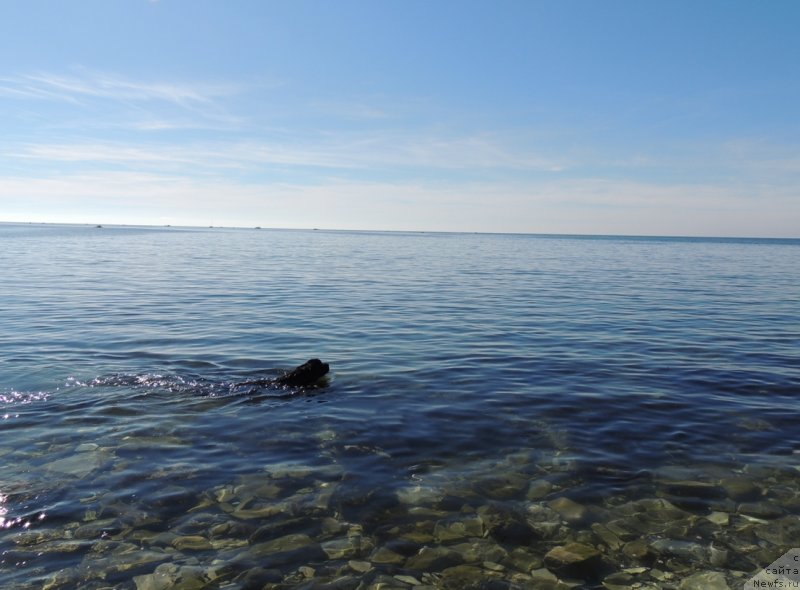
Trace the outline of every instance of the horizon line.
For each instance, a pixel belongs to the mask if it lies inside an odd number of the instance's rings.
[[[800,240],[800,236],[796,237],[783,236],[779,237],[720,235],[634,234],[539,232],[452,230],[376,229],[365,228],[357,229],[348,228],[248,226],[232,225],[194,225],[118,223],[74,222],[23,221],[12,221],[0,220],[1,225],[36,225],[104,228],[184,229],[199,230],[216,229],[262,231],[309,231],[363,233],[432,234],[474,235],[493,235],[592,238],[640,238],[669,239],[724,240],[760,240],[793,241]]]

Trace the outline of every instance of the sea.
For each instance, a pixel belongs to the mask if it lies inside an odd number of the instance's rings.
[[[0,224],[0,588],[115,588],[145,590],[168,588],[551,588],[604,588],[624,578],[618,587],[691,588],[692,579],[735,587],[800,541],[800,240],[442,233],[23,224]],[[315,387],[237,388],[240,381],[275,377],[312,357],[330,364],[330,374]],[[588,559],[565,565],[553,550],[578,544]]]

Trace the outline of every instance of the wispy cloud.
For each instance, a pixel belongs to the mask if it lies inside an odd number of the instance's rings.
[[[287,106],[272,121],[267,108],[249,111],[250,125],[244,127],[242,119],[231,113],[237,95],[256,91],[265,97],[280,84],[257,81],[249,89],[237,84],[141,80],[79,67],[65,73],[40,72],[0,77],[0,97],[9,100],[24,99],[26,106],[37,101],[74,105],[80,112],[72,110],[53,116],[50,110],[38,130],[23,129],[28,144],[15,146],[7,153],[29,159],[120,165],[192,164],[215,168],[279,166],[371,171],[393,169],[407,174],[415,169],[450,171],[505,170],[560,172],[571,165],[568,159],[550,149],[538,149],[509,134],[466,129],[455,131],[426,125],[413,114],[422,106],[408,102],[386,106],[379,97],[339,101],[311,101],[311,110],[331,125],[275,128],[276,120],[286,121],[293,109]],[[157,132],[199,129],[229,132],[225,140],[200,144],[143,142],[140,136],[131,136],[129,141],[108,141],[106,131]],[[354,118],[369,121],[369,128],[340,130],[340,122]],[[53,137],[57,134],[74,139],[50,144],[30,142],[36,135]],[[410,123],[398,128],[398,117]],[[90,134],[96,135],[98,141],[84,139]]]
[[[562,170],[569,165],[567,161],[556,156],[543,155],[528,149],[516,148],[499,138],[480,134],[450,136],[430,133],[423,130],[405,132],[375,130],[361,133],[325,133],[297,138],[291,137],[281,140],[266,139],[241,145],[230,152],[241,156],[243,161],[270,162],[288,165],[351,169],[381,170],[392,169],[403,174],[413,174],[413,170],[441,170],[445,171],[502,169],[531,170],[554,172]]]
[[[326,100],[312,100],[309,106],[312,110],[319,113],[338,118],[357,120],[377,120],[390,118],[393,116],[392,111],[382,105],[364,100],[355,99],[357,100],[340,101]]]
[[[23,101],[43,101],[62,104],[91,111],[93,117],[91,125],[95,127],[114,127],[125,126],[142,130],[157,130],[204,126],[210,121],[230,125],[240,124],[241,119],[228,111],[226,104],[229,99],[243,91],[243,87],[236,84],[165,80],[139,80],[80,67],[74,68],[66,74],[45,71],[0,77],[0,98]],[[71,114],[64,117],[65,121],[80,122]],[[159,121],[161,125],[147,127],[146,122]]]
[[[405,175],[420,171],[523,170],[545,172],[560,172],[570,165],[566,159],[537,153],[505,144],[501,139],[482,135],[448,137],[425,134],[368,132],[361,134],[333,134],[323,133],[301,137],[296,136],[183,144],[128,142],[90,142],[24,143],[6,151],[7,157],[45,162],[79,162],[98,165],[158,166],[183,164],[191,167],[191,172],[196,173],[198,166],[207,169],[232,168],[244,169],[271,166],[355,170],[387,171]]]
[[[723,144],[721,152],[723,157],[727,158],[734,166],[749,168],[760,171],[764,174],[786,174],[793,175],[796,179],[800,172],[800,144],[782,144],[758,138],[749,138],[728,141]]]
[[[131,80],[112,75],[80,68],[77,74],[69,75],[62,75],[44,72],[7,77],[0,77],[0,94],[12,97],[57,100],[78,101],[83,98],[101,98],[122,101],[164,101],[187,107],[196,104],[212,104],[216,98],[233,94],[240,90],[237,86],[228,84],[207,84],[164,82],[150,82]]]
[[[157,165],[170,164],[179,164],[192,165],[216,162],[216,166],[222,166],[224,162],[218,158],[224,154],[218,152],[184,148],[177,149],[167,146],[136,146],[128,144],[102,143],[79,143],[73,144],[66,143],[62,144],[35,144],[26,146],[14,152],[13,156],[24,159],[48,162],[65,162],[99,164],[104,166],[113,165],[132,165],[145,168]],[[231,161],[226,158],[225,162]]]

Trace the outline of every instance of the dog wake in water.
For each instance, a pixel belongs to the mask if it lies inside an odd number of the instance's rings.
[[[97,378],[87,383],[75,380],[69,384],[73,386],[106,387],[115,387],[124,386],[149,390],[162,390],[181,393],[192,393],[212,397],[239,395],[263,394],[267,397],[289,397],[325,383],[323,379],[329,373],[329,364],[316,359],[311,359],[278,377],[255,379],[240,381],[213,381],[197,376],[161,375],[132,375],[118,374]],[[279,390],[270,395],[269,390]]]

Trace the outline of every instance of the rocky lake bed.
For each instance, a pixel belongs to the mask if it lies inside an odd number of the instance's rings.
[[[431,589],[628,589],[720,590],[741,588],[749,578],[798,544],[800,537],[800,472],[789,459],[784,465],[666,466],[658,470],[627,473],[581,465],[559,451],[519,450],[499,460],[483,461],[458,470],[429,467],[389,487],[367,487],[343,467],[339,459],[385,456],[380,448],[346,444],[332,431],[317,433],[320,462],[275,464],[203,490],[200,468],[181,463],[150,473],[138,488],[150,490],[145,497],[124,497],[110,489],[98,489],[78,499],[82,517],[72,520],[51,512],[37,522],[34,512],[5,529],[0,537],[3,571],[20,568],[25,573],[4,586],[10,590],[107,589],[155,590],[248,589],[426,590]],[[84,443],[39,466],[46,474],[77,482],[105,469],[110,476],[126,469],[126,457],[154,447],[179,444],[178,440],[128,437],[118,449]],[[608,493],[599,497],[591,491],[601,477]],[[6,497],[6,506],[25,501],[23,492]]]

